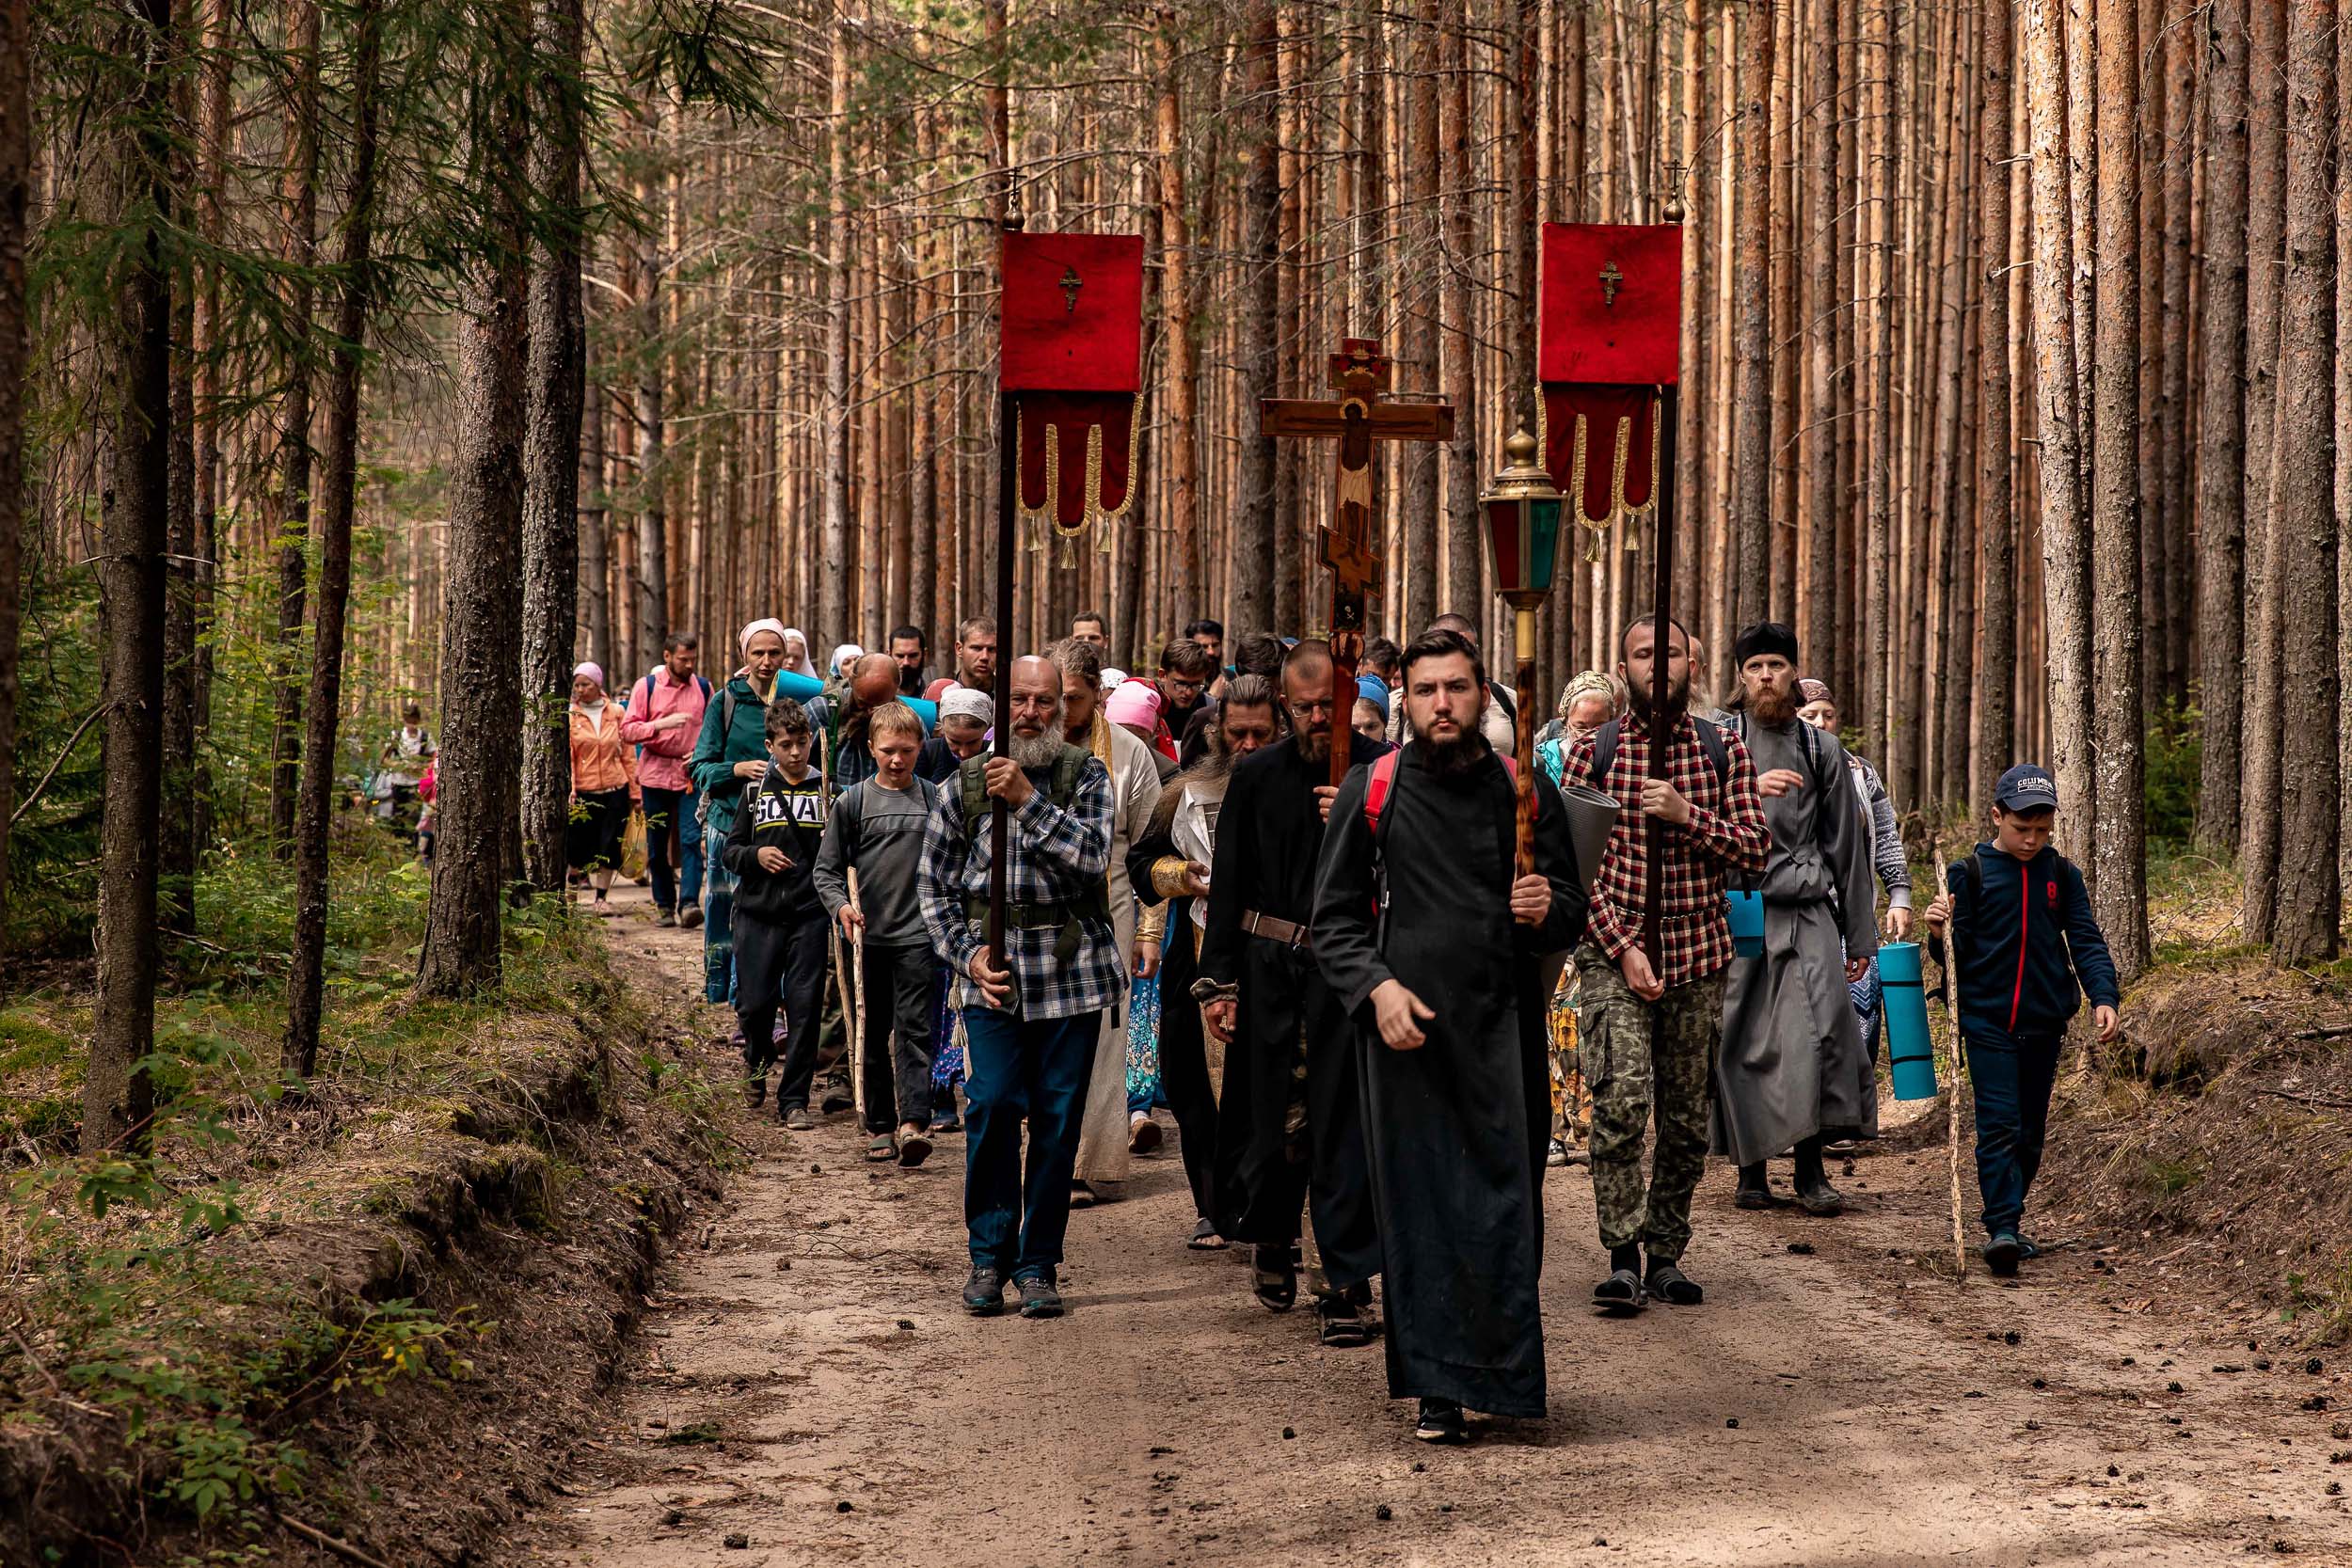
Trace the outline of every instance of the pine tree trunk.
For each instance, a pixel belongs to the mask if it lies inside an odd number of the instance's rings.
[[[473,198],[485,249],[463,281],[458,322],[457,437],[451,482],[442,601],[439,691],[443,719],[438,771],[437,853],[417,985],[422,996],[460,997],[494,989],[501,977],[501,891],[505,840],[517,816],[520,718],[521,529],[527,333],[528,241],[519,191],[527,154],[527,91],[518,68],[530,55],[531,17],[527,0],[485,0],[477,8],[481,55],[475,65],[474,118],[486,142],[476,159],[485,186]]]
[[[1892,261],[1894,148],[1892,101],[1893,56],[1889,11],[1893,0],[1863,0],[1866,27],[1862,65],[1867,81],[1864,181],[1867,239],[1867,279],[1863,305],[1868,365],[1867,451],[1862,459],[1866,509],[1867,661],[1862,725],[1866,755],[1889,755],[1891,683],[1895,647],[1892,588],[1894,507],[1892,435],[1895,413],[1892,387],[1893,334]]]
[[[1805,616],[1801,645],[1811,650],[1820,668],[1836,673],[1838,605],[1842,591],[1837,519],[1843,501],[1838,486],[1840,364],[1837,354],[1842,311],[1838,293],[1838,31],[1841,20],[1838,0],[1807,0],[1804,160],[1806,285],[1804,310],[1808,353],[1806,414],[1803,425],[1807,521]],[[1859,693],[1843,693],[1850,705]]]
[[[1770,276],[1773,183],[1770,114],[1774,48],[1773,0],[1746,0],[1739,7],[1738,128],[1733,151],[1732,185],[1736,194],[1732,289],[1733,425],[1731,528],[1735,568],[1733,621],[1740,627],[1766,619],[1771,606],[1772,445],[1772,356]]]
[[[583,382],[580,462],[578,483],[580,490],[579,562],[580,613],[583,630],[581,657],[610,671],[616,661],[612,641],[605,465],[606,391],[585,374],[589,353],[583,345]],[[712,636],[723,636],[726,626],[712,627]]]
[[[2059,846],[2091,877],[2098,871],[2089,848],[2095,840],[2096,799],[2091,771],[2093,699],[2088,519],[2084,507],[2079,434],[2083,429],[2074,336],[2074,239],[2080,220],[2073,202],[2065,43],[2059,33],[2060,0],[2025,0],[2026,94],[2030,124],[2034,264],[2029,276],[2034,323],[2041,525],[2043,554],[2043,618],[2048,639],[2046,687],[2051,717],[2053,771],[2067,807],[2058,816]]]
[[[2252,0],[2248,13],[2249,71],[2246,426],[2244,459],[2246,568],[2245,697],[2241,729],[2241,871],[2245,892],[2244,926],[2249,941],[2265,944],[2272,939],[2280,835],[2279,803],[2283,694],[2283,633],[2280,603],[2290,563],[2273,563],[2269,506],[2280,326],[2284,213],[2284,71],[2285,0]]]
[[[579,533],[578,495],[585,364],[580,248],[585,218],[579,200],[584,105],[579,87],[584,28],[580,0],[540,0],[535,18],[537,51],[549,67],[535,75],[530,183],[546,205],[548,229],[533,245],[530,283],[526,428],[524,451],[522,693],[525,704],[521,795],[524,876],[541,893],[561,895],[565,883],[564,840],[570,790],[568,704],[578,618]],[[606,670],[613,696],[625,700],[635,673]]]
[[[1484,260],[1473,254],[1470,185],[1468,34],[1470,23],[1465,0],[1456,0],[1442,36],[1444,83],[1441,99],[1441,222],[1443,227],[1440,300],[1444,330],[1442,384],[1454,411],[1454,436],[1445,451],[1445,608],[1483,626],[1488,606],[1481,588],[1482,536],[1477,501],[1481,484],[1479,436],[1482,384],[1471,278],[1473,269],[1484,271]]]
[[[817,597],[818,626],[809,631],[817,641],[846,634],[850,625],[849,445],[850,439],[849,344],[851,300],[849,168],[850,24],[846,17],[836,22],[831,38],[830,110],[828,124],[830,212],[827,228],[821,496],[822,531]],[[999,627],[1007,657],[1013,652],[1011,626]],[[831,650],[811,647],[812,657],[822,661]]]
[[[2340,675],[2337,660],[2337,517],[2334,493],[2335,248],[2331,153],[2337,106],[2335,0],[2293,0],[2288,18],[2285,223],[2280,371],[2269,511],[2274,561],[2294,564],[2279,575],[2285,666],[2295,672],[2297,721],[2284,726],[2279,807],[2280,835],[2272,957],[2280,966],[2308,967],[2337,957],[2342,897],[2338,861]]]
[[[1975,712],[1969,800],[1973,818],[1985,817],[1999,773],[2014,760],[2011,718],[2016,653],[2015,509],[2012,489],[2010,346],[2009,254],[2011,216],[2010,158],[2013,82],[2010,0],[1983,0],[1979,13],[1979,224],[1977,238],[1982,290],[1979,322],[1981,359],[1977,528],[1980,553],[1978,678],[1973,694]]]
[[[281,859],[290,857],[300,765],[301,695],[298,653],[305,610],[312,460],[311,435],[312,370],[307,341],[290,356],[278,437],[279,509],[278,607],[269,835],[271,852]],[[316,251],[320,9],[316,0],[292,0],[288,27],[287,66],[292,74],[286,118],[287,161],[281,172],[279,200],[285,228],[285,259],[289,266],[287,311],[291,327],[308,339],[313,309],[311,276]]]
[[[20,639],[23,525],[26,492],[24,440],[24,388],[29,355],[25,255],[31,191],[30,65],[30,0],[0,0],[0,934],[13,928],[8,919],[9,820],[14,812]]]
[[[1404,214],[1410,231],[1425,238],[1422,255],[1434,256],[1439,136],[1436,37],[1443,0],[1425,0],[1419,15],[1397,24],[1410,42],[1408,73],[1399,94],[1406,101],[1408,144],[1404,156]],[[1425,628],[1438,613],[1438,454],[1434,446],[1420,442],[1398,443],[1403,480],[1400,496],[1403,548],[1393,566],[1403,576],[1402,624],[1393,629],[1400,643]],[[1434,278],[1401,278],[1396,306],[1404,325],[1399,381],[1402,386],[1428,385],[1438,371],[1438,339],[1434,320]]]
[[[160,768],[163,773],[158,879],[159,919],[167,930],[183,936],[195,933],[195,890],[199,859],[198,593],[199,524],[195,415],[197,273],[192,265],[171,268],[171,424],[167,499],[164,641],[165,676]],[[174,118],[183,125],[193,125],[198,73],[186,68],[199,48],[199,22],[183,8],[174,23],[179,61],[172,85]],[[183,198],[196,186],[194,143],[183,139],[174,147],[169,178]]]
[[[668,356],[664,337],[663,282],[668,261],[665,224],[667,176],[658,170],[640,182],[637,192],[650,230],[639,238],[635,330],[638,370],[634,399],[636,454],[636,583],[632,637],[626,671],[607,669],[608,678],[625,683],[658,661],[669,630],[669,605],[672,566],[668,536],[665,379]],[[658,162],[661,155],[660,110],[657,100],[647,135],[646,156]]]
[[[327,373],[324,469],[319,494],[320,573],[313,617],[314,641],[306,709],[305,762],[294,832],[295,927],[289,984],[289,1020],[281,1049],[281,1069],[307,1079],[315,1069],[321,1033],[325,955],[329,893],[329,850],[348,601],[352,572],[352,524],[356,500],[362,345],[372,303],[372,249],[376,172],[380,37],[379,0],[358,0],[350,106],[352,128],[350,183],[342,228],[340,294]]]
[[[2142,703],[2140,578],[2140,501],[2137,467],[2139,314],[2138,160],[2139,47],[2136,0],[2097,0],[2099,156],[2095,337],[2097,358],[2092,422],[2097,447],[2091,499],[2093,630],[2097,700],[2095,906],[2119,972],[2128,982],[2148,961],[2144,851],[2144,745]]]
[[[153,1048],[156,977],[160,775],[157,769],[164,667],[165,565],[170,426],[169,292],[161,232],[176,210],[167,173],[170,153],[168,67],[172,55],[169,0],[135,0],[117,35],[119,55],[142,64],[131,100],[123,105],[107,174],[119,213],[126,216],[146,205],[151,214],[125,239],[103,335],[102,390],[109,432],[100,562],[104,776],[99,864],[96,995],[82,1100],[81,1151],[146,1147],[153,1101],[145,1061]]]
[[[2209,103],[2199,331],[2201,365],[2196,491],[2199,673],[2202,748],[2195,841],[2208,853],[2233,857],[2240,845],[2245,616],[2247,585],[2245,385],[2248,323],[2248,0],[2215,0],[2210,30]]]
[[[1162,228],[1164,328],[1168,422],[1160,455],[1164,460],[1168,511],[1174,532],[1170,591],[1176,604],[1195,604],[1202,581],[1199,532],[1197,394],[1190,278],[1191,243],[1184,163],[1185,152],[1175,9],[1163,7],[1157,14],[1153,43],[1158,89],[1155,117],[1159,211]]]
[[[1254,0],[1246,22],[1243,64],[1248,103],[1243,118],[1261,131],[1249,149],[1242,193],[1243,340],[1240,357],[1242,399],[1232,539],[1232,605],[1228,636],[1279,629],[1273,621],[1277,544],[1275,441],[1258,432],[1257,401],[1278,395],[1281,346],[1278,334],[1279,282],[1277,267],[1279,223],[1277,17],[1274,0]]]

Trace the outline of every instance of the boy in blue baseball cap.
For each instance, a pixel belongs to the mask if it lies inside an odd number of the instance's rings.
[[[1945,889],[1929,906],[1924,918],[1935,933],[1950,930],[1955,1008],[1976,1089],[1977,1159],[1987,1241],[1981,1254],[1994,1275],[2010,1275],[2040,1249],[2020,1230],[2026,1196],[2040,1164],[2059,1051],[2067,1026],[2089,994],[2101,1044],[2117,1037],[2121,999],[2117,974],[2078,869],[2049,845],[2059,799],[2055,779],[2044,768],[2019,764],[2000,776],[1993,803],[1994,838],[1947,869]]]

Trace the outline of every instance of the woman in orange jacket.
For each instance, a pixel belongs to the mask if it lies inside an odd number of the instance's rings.
[[[594,662],[582,662],[575,668],[568,719],[572,787],[565,855],[570,868],[585,872],[594,890],[594,910],[599,916],[612,913],[607,895],[620,857],[620,846],[632,809],[642,798],[636,773],[635,749],[622,739],[623,706],[606,696],[603,670]]]

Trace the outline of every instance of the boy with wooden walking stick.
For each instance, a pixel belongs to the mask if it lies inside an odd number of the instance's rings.
[[[1980,1252],[1992,1274],[2007,1276],[2041,1250],[2020,1228],[2026,1198],[2041,1162],[2057,1065],[2066,1030],[2087,993],[2093,1006],[2098,1042],[2111,1042],[2120,1032],[2118,977],[2079,870],[2049,845],[2058,800],[2054,776],[2040,767],[2020,764],[2001,775],[1994,799],[1994,836],[1947,869],[1945,887],[1924,913],[1931,931],[1950,929],[1958,1022],[1976,1091],[1977,1161],[1987,1242]]]
[[[850,1009],[859,1102],[871,1161],[919,1166],[932,1148],[928,1130],[932,1112],[932,990],[934,967],[917,890],[924,830],[935,801],[932,788],[913,771],[923,738],[919,719],[905,704],[892,700],[874,708],[867,718],[866,739],[877,768],[873,776],[843,792],[834,803],[817,857],[814,881],[849,953],[854,990]]]

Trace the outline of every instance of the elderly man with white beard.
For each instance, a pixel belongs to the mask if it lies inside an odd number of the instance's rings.
[[[973,1267],[961,1296],[968,1311],[982,1317],[1001,1312],[1008,1279],[1019,1294],[1024,1318],[1057,1317],[1064,1310],[1056,1281],[1067,1227],[1073,1164],[1102,1012],[1119,1002],[1128,983],[1109,915],[1105,878],[1111,852],[1113,804],[1109,772],[1089,752],[1066,744],[1060,726],[1064,679],[1057,665],[1025,656],[1009,671],[1009,756],[975,755],[945,783],[926,832],[920,876],[921,901],[932,946],[955,973],[953,1005],[965,1009],[968,1141],[964,1209]],[[1007,807],[1007,904],[1002,953],[986,944],[996,801]],[[1021,1164],[1024,1119],[1031,1141],[1025,1187]]]

